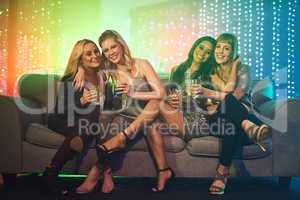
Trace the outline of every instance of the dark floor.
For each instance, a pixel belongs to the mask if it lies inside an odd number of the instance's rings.
[[[177,178],[167,192],[159,194],[154,194],[149,190],[156,180],[152,178],[115,178],[116,187],[113,193],[108,195],[104,195],[100,191],[84,195],[78,195],[71,193],[65,196],[55,197],[46,197],[40,195],[38,187],[38,176],[22,176],[17,178],[17,182],[15,186],[8,189],[0,189],[0,200],[23,199],[57,199],[92,200],[109,199],[150,200],[154,199],[157,200],[170,199],[174,200],[178,199],[185,200],[225,199],[232,200],[257,200],[261,199],[300,200],[300,177],[294,178],[293,177],[291,186],[289,190],[281,190],[277,183],[277,178],[233,178],[229,180],[228,187],[225,195],[222,197],[209,196],[208,189],[211,179],[187,179]],[[59,178],[59,184],[63,187],[67,187],[70,189],[74,189],[82,182],[83,178]]]

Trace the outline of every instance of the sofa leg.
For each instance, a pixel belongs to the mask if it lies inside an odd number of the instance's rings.
[[[291,182],[291,177],[287,176],[289,177],[284,176],[284,177],[279,176],[281,177],[278,177],[278,183],[281,189],[285,189],[285,190],[289,189]]]

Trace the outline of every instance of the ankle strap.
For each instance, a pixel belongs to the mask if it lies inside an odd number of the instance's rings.
[[[119,132],[121,133],[125,136],[126,140],[126,144],[129,140],[130,142],[130,139],[128,135],[125,131],[124,129],[123,131]]]
[[[161,172],[168,171],[169,170],[173,170],[169,167],[163,169],[159,169],[156,171]]]
[[[107,154],[109,152],[107,148],[104,144],[97,144],[96,147],[96,149],[101,149],[105,151]]]

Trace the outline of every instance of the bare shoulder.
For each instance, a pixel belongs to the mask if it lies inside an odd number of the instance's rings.
[[[135,64],[137,67],[141,66],[150,65],[150,63],[147,59],[135,58],[134,59]]]
[[[136,67],[138,71],[143,72],[144,74],[148,74],[146,73],[153,70],[152,64],[151,66],[150,62],[147,59],[134,58],[135,66]]]

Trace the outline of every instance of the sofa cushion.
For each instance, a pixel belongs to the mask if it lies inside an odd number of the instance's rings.
[[[33,123],[31,124],[30,124],[26,132],[25,136],[25,140],[29,143],[48,148],[52,148],[57,149],[62,143],[65,138],[64,136],[58,133],[53,131],[42,125]],[[164,136],[165,148],[167,152],[171,152],[175,153],[180,152],[184,149],[185,146],[185,142],[181,139],[177,137],[171,136]],[[148,151],[148,147],[146,141],[143,137],[143,135],[140,135],[129,145],[128,149],[130,150],[139,151]]]
[[[187,142],[187,151],[188,151],[190,155],[195,156],[218,157],[219,157],[220,145],[220,141],[218,138],[211,136],[204,136],[206,137],[194,138]],[[241,153],[237,152],[234,158],[243,159],[247,160],[248,159],[252,159],[261,158],[267,156],[271,153],[272,148],[271,141],[267,139],[261,142],[266,151],[263,151],[258,145],[254,144],[247,145],[242,148]]]
[[[176,153],[180,152],[184,150],[186,144],[183,139],[182,139],[178,137],[167,135],[163,135],[165,151],[168,152]],[[148,151],[149,149],[147,145],[146,140],[147,139],[144,138],[140,139],[130,147],[130,150],[141,151]]]
[[[53,131],[42,125],[33,123],[31,124],[30,124],[25,134],[25,140],[30,143],[33,144],[38,145],[43,147],[52,148],[56,149],[61,145],[65,138],[64,136],[58,133]]]

